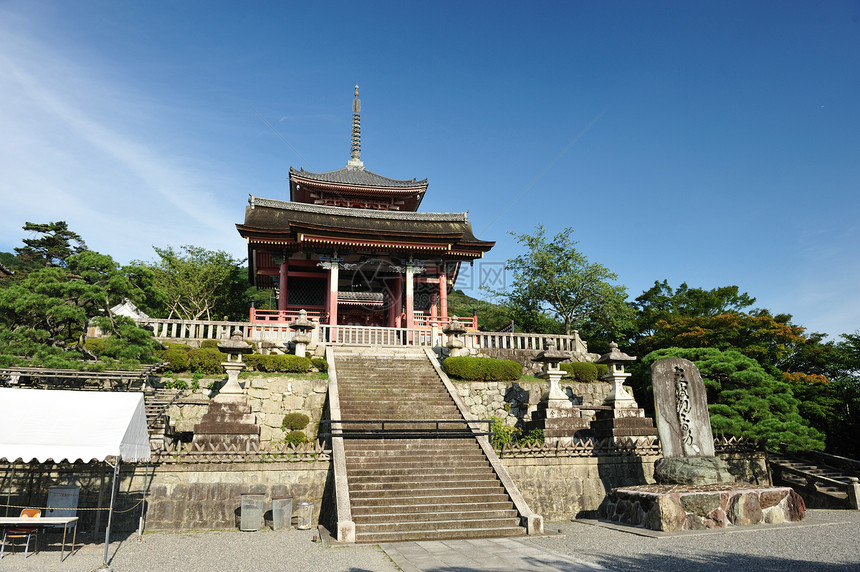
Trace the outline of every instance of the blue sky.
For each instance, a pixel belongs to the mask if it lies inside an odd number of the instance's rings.
[[[394,178],[430,178],[424,211],[468,211],[477,236],[498,242],[485,263],[498,263],[521,252],[508,232],[529,233],[540,222],[551,235],[570,225],[584,255],[614,270],[633,298],[659,280],[710,288],[734,283],[758,299],[756,306],[794,315],[795,323],[833,335],[860,329],[860,197],[860,2],[433,2],[50,2],[0,1],[0,251],[20,246],[24,221],[66,220],[92,247],[123,262],[154,257],[151,246],[195,244],[245,257],[245,245],[232,225],[242,220],[248,194],[287,199],[289,166],[322,172],[343,167],[348,159],[353,84],[362,86],[362,159],[369,170]]]

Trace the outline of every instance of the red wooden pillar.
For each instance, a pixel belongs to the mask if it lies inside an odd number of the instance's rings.
[[[278,306],[278,310],[282,312],[286,310],[287,302],[287,260],[285,254],[281,259],[279,270],[279,285]],[[285,316],[279,316],[280,319],[286,319]]]
[[[326,308],[329,318],[329,325],[337,325],[338,286],[339,272],[338,274],[339,267],[337,261],[332,261],[329,268],[328,283],[328,293],[326,301]]]
[[[439,275],[439,289],[440,311],[440,317],[443,323],[447,322],[448,315],[447,292],[447,278],[443,268]]]
[[[405,281],[405,285],[406,299],[405,303],[406,323],[405,328],[415,328],[414,311],[414,268],[411,264],[406,266]]]
[[[389,304],[388,311],[388,327],[401,327],[402,289],[402,278],[398,276],[395,278],[390,278],[385,281],[389,296],[388,297]]]

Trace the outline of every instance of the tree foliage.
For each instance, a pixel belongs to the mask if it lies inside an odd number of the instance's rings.
[[[526,249],[525,253],[507,261],[506,268],[513,272],[512,283],[506,290],[496,290],[491,293],[499,297],[509,309],[520,312],[520,319],[531,325],[540,323],[541,316],[549,315],[563,323],[565,333],[570,334],[573,329],[588,322],[605,324],[610,329],[616,328],[629,312],[624,302],[627,290],[622,286],[611,283],[617,279],[616,275],[603,265],[590,262],[576,247],[577,242],[571,238],[574,229],[566,228],[551,239],[547,239],[544,227],[539,224],[533,234],[521,234],[511,233]]]
[[[57,221],[46,223],[38,223],[26,222],[23,229],[32,233],[32,237],[21,239],[25,246],[14,249],[21,267],[60,266],[65,266],[69,257],[87,250],[86,244],[78,234],[68,229],[66,221]]]
[[[164,305],[169,319],[174,317],[191,320],[228,317],[237,318],[237,314],[248,315],[246,274],[241,260],[237,260],[224,251],[212,251],[198,246],[184,245],[178,251],[171,247],[161,248],[153,247],[158,256],[157,260],[149,266],[154,275],[154,283],[165,295]],[[135,263],[146,268],[146,263]]]
[[[672,357],[687,359],[695,363],[702,375],[707,391],[711,423],[715,434],[726,436],[738,436],[757,440],[770,447],[777,448],[783,442],[792,450],[816,450],[824,448],[824,435],[809,425],[799,412],[799,402],[795,397],[789,384],[767,372],[758,362],[736,351],[723,351],[712,348],[669,348],[652,352],[643,358],[643,364],[648,367],[657,360]]]
[[[104,358],[133,365],[142,361],[151,361],[156,344],[149,334],[127,319],[111,316],[109,308],[125,299],[142,302],[152,295],[152,284],[143,276],[120,266],[109,256],[86,250],[65,259],[65,266],[48,266],[32,272],[0,289],[0,322],[3,332],[0,341],[2,361],[9,363],[27,363],[49,367],[76,367],[75,360],[100,358],[85,346],[87,328],[93,320],[111,338],[102,349]]]

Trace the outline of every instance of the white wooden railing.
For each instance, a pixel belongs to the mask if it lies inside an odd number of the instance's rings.
[[[287,342],[295,335],[288,322],[242,322],[165,319],[150,319],[138,321],[139,325],[152,328],[157,339],[178,341],[227,340],[234,330],[240,330],[244,339],[258,341]],[[435,325],[428,328],[395,328],[317,324],[316,328],[309,333],[313,343],[322,343],[334,345],[360,345],[433,347],[444,345],[448,338],[442,331],[442,327]],[[569,335],[468,331],[462,337],[466,348],[485,349],[543,350],[552,342],[558,350],[587,353],[587,346],[579,337],[577,332]]]

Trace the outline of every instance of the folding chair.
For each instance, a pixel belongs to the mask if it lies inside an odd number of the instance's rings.
[[[14,528],[5,529],[2,541],[0,545],[0,559],[2,559],[5,550],[5,546],[7,539],[22,538],[26,538],[25,551],[25,559],[28,555],[30,538],[34,538],[35,548],[34,553],[38,553],[38,527],[34,526],[22,526]],[[37,509],[23,509],[19,517],[26,518],[37,518],[41,516],[41,511]],[[10,542],[13,551],[14,553],[14,544]]]

